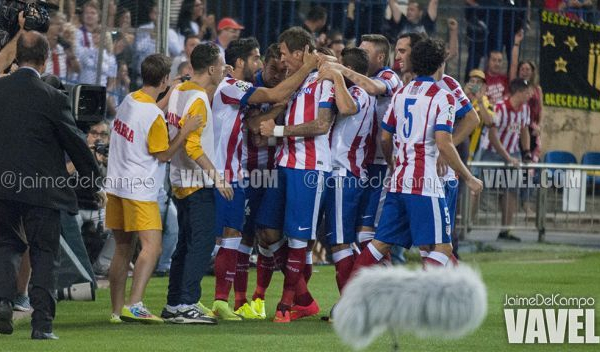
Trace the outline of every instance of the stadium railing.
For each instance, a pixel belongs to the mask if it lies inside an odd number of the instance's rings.
[[[508,194],[510,187],[497,188],[493,186],[501,186],[506,180],[494,184],[493,180],[498,170],[518,171],[510,174],[514,176],[519,172],[527,172],[531,177],[531,181],[523,181],[522,187],[516,187],[517,209],[511,224],[505,227],[516,230],[538,231],[538,241],[543,242],[546,231],[600,233],[600,197],[596,195],[600,190],[596,184],[600,179],[600,166],[591,165],[536,163],[523,164],[518,168],[510,167],[500,162],[469,162],[471,168],[479,169],[479,177],[484,183],[484,189],[478,199],[474,198],[464,188],[459,202],[462,210],[456,220],[459,236],[463,237],[466,232],[473,229],[480,230],[502,230],[502,214],[499,203],[500,196]],[[526,210],[528,205],[532,206],[530,210]]]

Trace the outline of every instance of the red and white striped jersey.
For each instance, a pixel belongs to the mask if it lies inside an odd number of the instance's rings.
[[[517,110],[511,105],[509,99],[505,99],[497,104],[495,108],[495,112],[493,120],[493,124],[497,129],[497,134],[500,142],[509,154],[520,152],[519,145],[521,128],[530,125],[530,110],[528,104],[524,104]],[[496,152],[495,148],[490,144],[487,148],[495,152]]]
[[[311,137],[295,137],[293,136],[284,138],[282,147],[278,154],[278,165],[283,167],[306,170],[319,170],[328,172],[331,171],[331,154],[329,140],[330,130],[327,134]],[[320,108],[332,108],[335,102],[334,97],[333,82],[325,80],[319,83],[317,80],[318,72],[314,71],[305,80],[300,89],[295,92],[288,103],[285,116],[285,126],[299,125],[313,121],[318,118],[318,112]]]
[[[437,82],[438,86],[443,89],[447,91],[451,92],[455,99],[455,119],[457,120],[462,118],[470,111],[474,109],[469,99],[463,90],[459,82],[452,77],[444,74],[441,80]],[[449,166],[445,175],[440,175],[445,181],[450,180],[456,178],[455,171]]]
[[[442,131],[452,133],[454,121],[454,112],[455,100],[450,92],[441,89],[431,77],[417,77],[395,95],[383,121],[382,128],[391,133],[395,134],[395,141],[397,148],[395,154],[395,166],[390,189],[391,192],[415,194],[433,197],[444,197],[444,191],[440,179],[437,174],[436,163],[439,153],[435,139],[435,131]]]
[[[386,112],[390,104],[392,97],[403,85],[402,81],[395,72],[386,66],[378,71],[372,79],[380,80],[386,85],[387,89],[385,94],[377,96],[376,113],[374,116],[374,122],[372,125],[372,130],[371,137],[369,141],[369,153],[367,163],[371,163],[381,165],[386,165],[386,162],[382,152],[380,143],[381,137],[381,130],[379,127]]]
[[[248,100],[255,90],[251,83],[235,79],[229,76],[224,78],[216,89],[212,105],[215,141],[215,156],[214,165],[216,169],[223,174],[225,179],[229,182],[236,182],[244,175],[241,175],[242,145],[243,136],[242,129],[242,122],[247,106]]]
[[[259,147],[254,144],[252,135],[248,128],[243,128],[244,133],[243,136],[242,159],[242,165],[246,172],[251,172],[254,170],[271,170],[275,168],[276,164],[276,159],[278,147],[281,143],[281,138],[276,139],[278,140],[277,146],[263,146]],[[267,112],[270,108],[271,104],[261,104],[261,112]]]
[[[367,177],[366,167],[367,141],[372,129],[373,120],[373,116],[375,109],[376,101],[374,97],[369,95],[365,90],[356,85],[349,88],[349,91],[357,106],[358,110],[356,114],[345,117],[338,116],[332,132],[331,147],[333,167],[342,167],[348,170],[356,177],[363,178]]]

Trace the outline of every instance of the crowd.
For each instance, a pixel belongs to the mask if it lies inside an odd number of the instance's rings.
[[[479,5],[506,5],[501,1],[466,0],[470,58],[464,86],[443,72],[444,62],[458,54],[458,21],[449,19],[447,45],[435,40],[438,2],[389,1],[381,33],[361,35],[358,43],[348,40],[348,33],[329,25],[327,9],[314,5],[298,25],[281,33],[274,45],[262,49],[254,38],[239,38],[245,27],[234,19],[206,14],[204,0],[172,1],[178,18],[168,37],[170,59],[156,53],[157,5],[148,5],[146,23],[132,26],[132,9],[110,0],[107,23],[114,33],[101,29],[99,2],[88,0],[79,5],[76,1],[65,1],[65,13],[53,12],[47,36],[49,48],[45,71],[72,83],[97,83],[96,73],[101,71],[100,84],[108,87],[107,119],[87,127],[87,141],[106,178],[149,175],[160,181],[151,188],[133,195],[118,188],[109,188],[108,206],[80,201],[78,227],[88,226],[94,234],[111,228],[105,243],[90,254],[96,275],[110,275],[113,304],[111,322],[133,321],[214,324],[216,317],[233,320],[265,318],[264,295],[274,269],[285,272],[284,290],[274,321],[288,322],[320,311],[307,286],[312,270],[314,242],[317,237],[330,251],[340,292],[356,268],[386,260],[392,245],[419,246],[424,263],[442,265],[457,261],[454,222],[459,186],[454,169],[476,202],[481,185],[464,165],[465,160],[503,161],[510,165],[539,160],[543,119],[542,94],[534,62],[519,60],[530,13],[516,4],[511,26],[502,26],[494,14],[482,14]],[[170,276],[168,298],[160,318],[151,314],[141,301],[151,273]],[[242,172],[257,169],[278,170],[279,191],[241,188]],[[344,182],[370,179],[380,186],[342,187],[345,191],[306,189],[298,182],[314,172],[320,185],[330,178]],[[517,205],[516,190],[501,195],[502,227],[498,239],[519,241],[509,230]],[[215,303],[211,309],[200,305],[200,283],[213,257],[216,282]],[[27,310],[28,260],[23,260],[18,281],[18,296],[12,300],[16,309]],[[251,301],[246,298],[250,254],[257,253],[258,283]],[[415,122],[418,133],[411,137],[412,126],[403,125],[399,119],[412,120],[411,109],[435,121],[435,126]],[[435,179],[434,185],[403,185],[405,171],[413,176]],[[202,173],[202,185],[188,185],[182,178],[182,169]],[[389,219],[426,217],[423,227],[408,223],[399,228]],[[590,3],[571,1],[558,4],[556,9],[567,14]],[[135,265],[130,264],[135,247],[129,232],[138,232],[141,244]],[[131,268],[134,276],[131,296],[125,301],[125,281]],[[405,209],[407,200],[396,194],[416,194],[413,213]],[[350,20],[361,5],[350,0],[346,13]],[[380,183],[390,171],[394,183],[389,191]],[[133,143],[133,130],[145,137],[143,144]],[[227,302],[232,285],[235,292],[234,310]],[[426,155],[439,152],[443,155],[438,163]],[[382,191],[394,193],[384,205]],[[104,49],[102,65],[98,67],[99,47]],[[431,206],[429,197],[447,199]],[[76,167],[68,161],[67,170],[72,173]],[[425,105],[437,104],[431,114]],[[101,151],[110,143],[110,155]],[[450,132],[438,140],[437,132]],[[214,140],[212,148],[201,141]],[[406,148],[395,151],[394,145]]]

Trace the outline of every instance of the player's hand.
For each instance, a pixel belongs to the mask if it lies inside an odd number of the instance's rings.
[[[234,192],[232,186],[225,180],[221,178],[216,183],[216,187],[218,191],[223,197],[229,201],[233,200],[234,194]]]
[[[99,208],[103,208],[106,206],[107,200],[107,196],[104,190],[100,190],[94,194],[94,197],[97,203]]]
[[[204,125],[204,121],[203,120],[202,115],[190,115],[188,114],[185,120],[181,129],[181,133],[185,135],[187,135],[193,131],[197,130]]]
[[[511,166],[518,168],[520,165],[520,161],[516,158],[510,157],[507,162],[508,165]]]
[[[477,178],[473,176],[471,176],[467,181],[467,185],[470,190],[472,195],[476,195],[480,193],[483,189],[483,182]]]
[[[312,70],[317,68],[318,66],[318,61],[319,57],[314,49],[311,53],[307,44],[304,49],[303,60],[303,65],[304,65]]]
[[[341,72],[341,65],[336,63],[332,63],[328,62],[329,63],[325,63],[319,68],[318,81],[320,82],[324,80],[328,80],[333,81],[334,74],[337,72]]]
[[[449,31],[454,31],[458,30],[458,21],[454,18],[450,18],[447,20],[447,24]]]
[[[448,170],[448,162],[440,155],[438,157],[436,165],[438,177],[443,177],[447,174]]]
[[[260,122],[260,133],[261,135],[266,137],[270,137],[274,135],[275,121],[273,120],[269,120],[265,121]]]
[[[516,45],[521,43],[524,37],[524,30],[522,29],[515,33],[514,40],[514,44]]]

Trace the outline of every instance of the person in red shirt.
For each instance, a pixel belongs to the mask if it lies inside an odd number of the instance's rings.
[[[502,69],[503,65],[503,54],[499,51],[491,51],[488,58],[486,76],[487,90],[486,94],[493,105],[503,100],[508,91],[508,78],[506,74]]]

